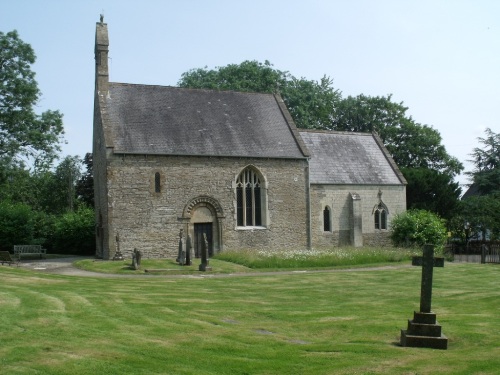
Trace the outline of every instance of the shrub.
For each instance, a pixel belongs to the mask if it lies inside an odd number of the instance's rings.
[[[34,236],[33,240],[31,244],[40,245],[47,249],[47,252],[53,252],[53,246],[52,242],[54,226],[55,216],[39,211],[32,211],[33,224]]]
[[[93,208],[81,207],[78,211],[67,213],[57,218],[54,224],[53,241],[54,251],[61,254],[87,255],[91,255],[95,254],[95,220]]]
[[[422,210],[409,210],[394,217],[391,223],[391,230],[392,228],[391,238],[396,246],[422,246],[425,244],[431,244],[435,245],[437,249],[441,249],[445,243],[447,238],[447,231],[443,220],[436,215],[428,211]]]
[[[33,214],[30,207],[24,204],[18,203],[0,202],[0,249],[4,251],[12,251],[14,245],[27,244],[32,244],[34,231]]]

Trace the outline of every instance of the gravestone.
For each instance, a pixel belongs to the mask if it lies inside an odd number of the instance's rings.
[[[177,262],[181,265],[185,265],[186,263],[186,252],[185,243],[183,235],[183,229],[180,229],[179,236],[178,251],[178,255]]]
[[[114,261],[123,260],[124,260],[124,258],[120,250],[120,241],[119,234],[117,231],[116,238],[116,251],[113,258]]]
[[[413,257],[412,261],[412,265],[417,266],[422,266],[421,294],[420,301],[420,312],[414,312],[414,316],[413,320],[408,320],[408,330],[401,330],[401,346],[406,347],[421,347],[441,349],[447,349],[448,339],[441,333],[441,326],[437,323],[436,314],[432,312],[431,307],[433,269],[433,267],[444,267],[444,258],[440,257],[434,257],[434,245],[425,245],[423,249],[423,257]]]
[[[186,237],[185,245],[186,257],[186,265],[192,265],[191,257],[192,253],[191,254],[192,249],[191,240],[189,233]]]
[[[140,251],[135,248],[132,254],[132,268],[135,270],[139,270],[141,262],[142,254]]]
[[[210,271],[213,269],[207,265],[209,264],[208,257],[208,243],[206,233],[203,233],[203,238],[201,242],[201,263],[199,266],[199,271]]]

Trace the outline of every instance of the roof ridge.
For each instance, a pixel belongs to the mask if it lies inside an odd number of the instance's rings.
[[[341,131],[332,130],[314,129],[310,129],[298,128],[299,132],[316,133],[327,134],[348,135],[367,136],[371,136],[372,134],[368,132],[361,132]]]
[[[153,87],[169,89],[173,89],[187,91],[199,91],[219,93],[231,93],[249,95],[260,95],[273,96],[273,93],[261,92],[246,91],[228,90],[215,89],[203,88],[197,88],[174,86],[167,85],[149,84],[132,83],[120,82],[109,82],[110,85],[131,86]]]

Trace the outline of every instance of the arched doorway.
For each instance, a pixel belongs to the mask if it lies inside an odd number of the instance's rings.
[[[205,196],[201,196],[191,200],[185,207],[183,214],[183,220],[186,225],[185,229],[191,239],[193,248],[193,255],[196,257],[201,257],[201,244],[203,240],[203,235],[206,234],[208,245],[208,256],[210,257],[222,250],[222,220],[224,217],[222,209],[218,201],[211,197]]]
[[[208,256],[211,257],[213,256],[214,242],[214,216],[211,209],[203,204],[195,208],[190,221],[193,229],[192,242],[193,250],[195,258],[201,258],[201,250],[202,242],[204,239],[203,235],[206,235],[207,240],[208,244]]]

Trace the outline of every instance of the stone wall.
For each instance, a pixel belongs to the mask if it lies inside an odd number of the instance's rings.
[[[93,171],[94,187],[96,244],[96,257],[105,259],[109,258],[108,229],[108,212],[107,189],[107,172],[106,149],[104,140],[104,136],[97,95],[94,106],[93,152]]]
[[[109,254],[104,250],[104,258],[112,258],[116,249],[114,240],[118,231],[120,239],[120,249],[124,256],[130,256],[134,248],[141,250],[145,258],[176,257],[180,229],[185,229],[182,218],[186,211],[186,206],[197,197],[207,197],[208,203],[201,204],[207,214],[212,210],[211,200],[218,203],[222,212],[219,218],[215,218],[217,231],[223,237],[216,240],[219,251],[224,249],[297,248],[303,249],[307,247],[308,221],[306,198],[308,193],[306,174],[307,160],[207,157],[192,157],[129,155],[113,155],[108,159],[107,180],[107,194],[109,218]],[[256,167],[264,177],[267,194],[267,209],[268,225],[264,228],[236,228],[236,178],[243,169],[250,165]],[[161,189],[159,193],[155,192],[155,173],[160,173]]]
[[[390,246],[389,230],[376,230],[374,224],[373,209],[379,202],[379,189],[382,193],[381,199],[388,209],[388,228],[390,228],[390,220],[397,214],[406,210],[406,190],[404,185],[394,186],[373,186],[351,185],[311,185],[311,192],[312,247],[350,246],[350,237],[351,193],[360,195],[361,200],[363,245],[373,246]],[[332,232],[325,232],[323,224],[323,211],[326,205],[331,209]]]

